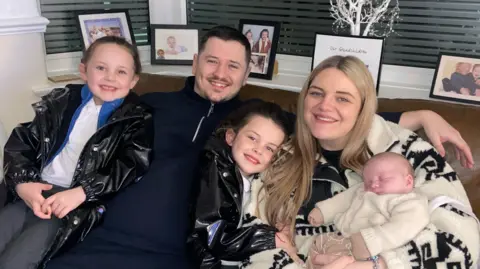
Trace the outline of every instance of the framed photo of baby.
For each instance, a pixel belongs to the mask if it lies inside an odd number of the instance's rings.
[[[194,55],[198,53],[199,33],[198,29],[190,25],[163,25],[153,24],[151,27],[151,64],[161,64],[184,65],[191,65],[193,62]]]
[[[135,41],[128,11],[129,10],[96,10],[84,11],[76,14],[77,23],[81,33],[82,45],[85,50],[97,39],[106,36],[118,36],[123,37],[130,43],[135,45]]]
[[[272,79],[275,60],[280,31],[280,22],[252,20],[241,19],[239,22],[239,28],[249,41],[252,52],[250,64],[251,70],[250,77],[261,78],[270,80]]]
[[[457,54],[441,53],[436,68],[432,87],[430,93],[430,97],[439,99],[480,105],[480,56],[474,56]]]

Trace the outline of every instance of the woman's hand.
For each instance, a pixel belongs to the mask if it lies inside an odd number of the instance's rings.
[[[403,113],[400,120],[399,124],[403,127],[414,131],[423,128],[428,138],[432,144],[443,158],[445,155],[445,150],[442,143],[449,142],[455,146],[456,158],[460,161],[462,166],[468,168],[473,169],[474,163],[470,147],[468,145],[462,137],[461,134],[439,115],[433,111],[425,110],[418,111],[412,111]]]
[[[302,259],[298,256],[296,247],[291,243],[291,238],[287,233],[281,232],[277,232],[275,236],[276,246],[278,248],[280,248],[286,252],[294,262],[303,267],[304,263]]]
[[[354,263],[355,259],[351,256],[338,256],[334,255],[318,254],[319,253],[315,254],[311,257],[311,265],[309,269],[343,269],[350,264]]]

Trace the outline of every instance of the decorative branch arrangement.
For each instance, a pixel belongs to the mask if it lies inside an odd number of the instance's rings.
[[[388,36],[394,32],[393,25],[399,18],[399,14],[400,10],[398,0],[330,0],[331,7],[330,12],[332,16],[335,20],[334,25],[336,32],[340,29],[350,28],[350,34],[357,36],[380,36],[384,37]],[[365,25],[364,29],[362,34],[362,26]]]

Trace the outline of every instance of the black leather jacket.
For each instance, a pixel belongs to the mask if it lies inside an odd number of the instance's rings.
[[[106,209],[104,204],[108,197],[140,178],[148,168],[150,164],[153,140],[153,128],[152,115],[149,108],[141,102],[136,94],[130,93],[108,119],[105,125],[98,129],[96,133],[88,140],[81,154],[74,174],[71,189],[81,185],[86,195],[86,202],[62,219],[64,223],[63,227],[58,231],[55,239],[45,256],[43,261],[38,268],[43,268],[48,260],[58,253],[84,239],[91,229],[97,225]],[[69,125],[76,110],[82,102],[81,91],[82,85],[68,85],[62,89],[55,89],[49,94],[43,97],[41,101],[33,105],[36,114],[32,122],[21,124],[14,129],[5,146],[4,166],[5,170],[5,182],[15,199],[20,199],[15,192],[16,184],[41,181],[41,171],[55,152],[59,149],[67,136]]]
[[[234,261],[241,261],[256,253],[266,250],[275,248],[275,238],[276,228],[267,225],[257,224],[246,227],[238,227],[241,220],[243,189],[243,180],[233,160],[230,147],[221,139],[212,137],[207,143],[200,162],[200,178],[194,191],[196,199],[193,212],[195,223],[193,231],[188,240],[189,249],[197,267],[204,268],[221,268],[221,260]]]

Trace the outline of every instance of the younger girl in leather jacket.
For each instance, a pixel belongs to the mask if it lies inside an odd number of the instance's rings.
[[[149,108],[142,104],[137,96],[129,90],[138,82],[141,67],[138,50],[123,38],[108,36],[96,40],[86,51],[79,67],[81,78],[86,81],[86,85],[68,85],[64,88],[54,89],[33,106],[36,114],[32,122],[21,124],[13,130],[6,144],[4,157],[5,181],[14,200],[0,211],[0,269],[30,269],[44,266],[47,261],[62,248],[83,240],[90,230],[97,225],[106,208],[103,204],[116,193],[142,176],[149,167],[153,141],[152,132],[152,115]]]
[[[278,247],[285,248],[292,247],[289,242],[288,236],[280,232],[275,228],[256,221],[250,209],[255,208],[256,204],[251,204],[257,195],[250,187],[254,181],[259,180],[257,175],[262,172],[269,166],[277,151],[286,140],[291,132],[291,122],[286,113],[276,104],[261,101],[247,104],[230,116],[222,128],[208,141],[201,158],[199,169],[200,179],[195,187],[195,210],[194,214],[195,226],[188,242],[191,255],[196,267],[205,268],[221,268],[230,265],[234,268],[238,267],[239,262],[258,252]]]

